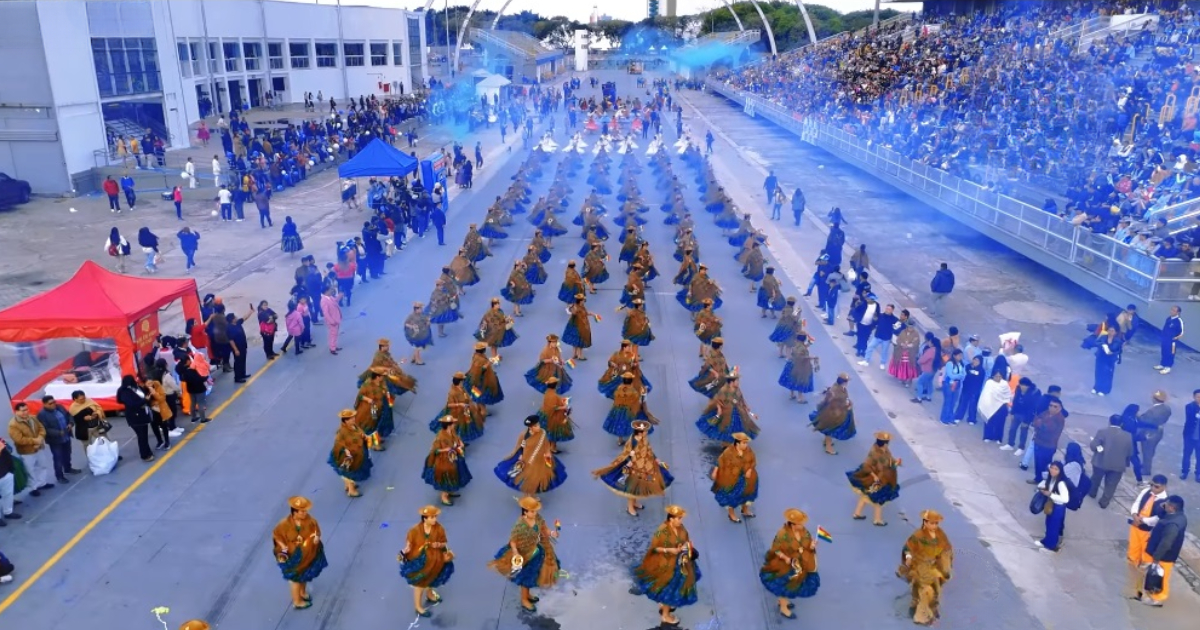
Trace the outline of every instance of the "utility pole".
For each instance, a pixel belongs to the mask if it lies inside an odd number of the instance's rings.
[[[274,92],[273,85],[270,51],[267,30],[267,20],[265,10],[265,0],[259,0],[260,17],[262,24],[262,49],[260,52],[260,62],[265,60],[266,82],[266,86],[264,92]]]
[[[341,58],[340,64],[344,90],[344,98],[347,99],[351,98],[348,81],[348,76],[345,62],[344,33],[343,29],[342,8],[341,0],[337,0],[338,42],[338,48],[337,57]]]
[[[879,28],[880,6],[880,0],[875,0],[874,6],[874,10],[872,27],[877,30]]]

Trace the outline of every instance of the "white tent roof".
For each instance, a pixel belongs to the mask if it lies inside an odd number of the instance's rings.
[[[491,73],[483,69],[478,69],[472,73],[472,76],[479,78],[485,78],[491,76]]]
[[[500,75],[493,74],[484,79],[477,84],[477,87],[492,88],[496,88],[511,85],[511,81]]]

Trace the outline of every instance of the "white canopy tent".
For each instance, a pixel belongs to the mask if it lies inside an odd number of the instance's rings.
[[[504,89],[513,82],[500,75],[492,74],[476,83],[475,87],[477,97],[486,97],[488,103],[494,103],[500,98]]]

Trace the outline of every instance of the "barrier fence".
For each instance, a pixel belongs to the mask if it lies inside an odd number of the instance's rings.
[[[1008,196],[998,193],[934,167],[910,159],[882,146],[872,144],[833,126],[803,117],[758,96],[740,91],[713,79],[705,81],[709,89],[740,105],[748,115],[762,117],[849,163],[858,165],[939,200],[942,204],[1017,238],[1083,271],[1101,278],[1135,298],[1145,301],[1183,301],[1200,295],[1200,261],[1162,260],[1101,234],[1077,227],[1055,215]]]

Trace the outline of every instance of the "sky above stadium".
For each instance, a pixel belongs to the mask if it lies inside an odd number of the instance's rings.
[[[608,15],[615,19],[637,21],[645,18],[647,14],[647,0],[576,0],[572,2],[563,2],[559,0],[513,0],[507,9],[509,13],[529,10],[548,17],[560,15],[582,22],[587,22],[594,11]],[[818,0],[807,4],[820,4],[841,12],[873,9],[876,0]],[[396,8],[423,8],[426,0],[341,0],[344,5],[363,5]],[[724,5],[720,0],[678,0],[677,13],[685,15],[713,9]],[[882,2],[881,9],[891,8],[902,11],[920,10],[921,2]],[[482,0],[478,10],[497,10],[504,4],[504,0]],[[287,1],[327,4],[336,4],[338,0],[289,0]],[[470,5],[462,0],[450,0],[449,6]],[[443,7],[446,0],[434,0],[436,9]],[[660,11],[665,13],[666,0],[660,0]]]

